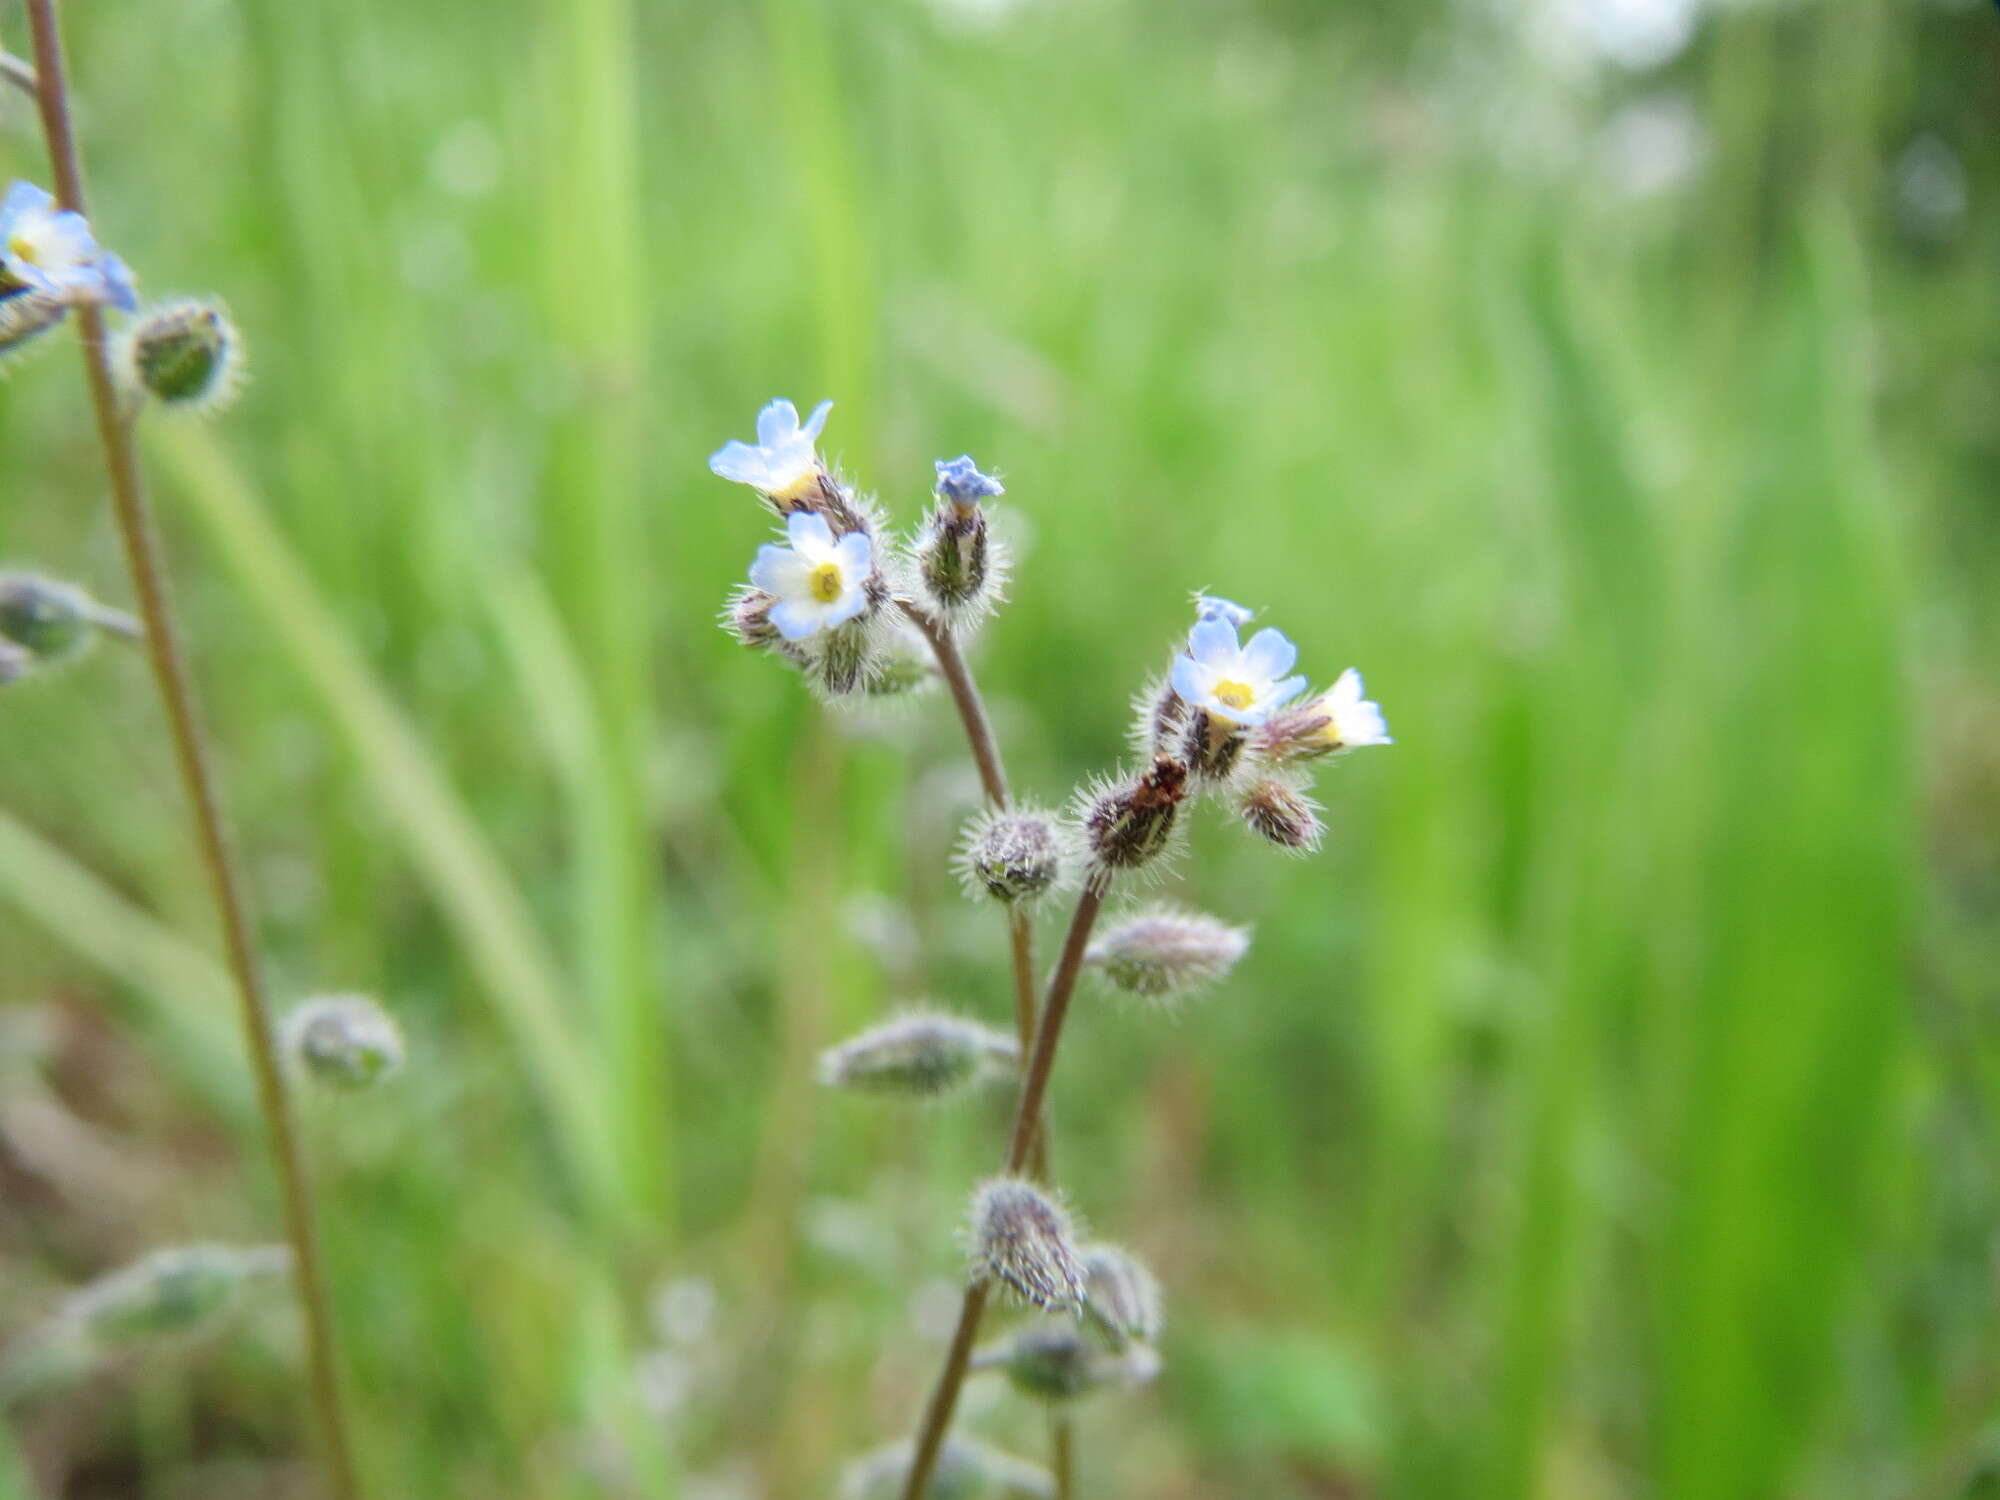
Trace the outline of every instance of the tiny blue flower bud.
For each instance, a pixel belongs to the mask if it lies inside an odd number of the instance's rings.
[[[1303,854],[1315,851],[1320,845],[1324,831],[1313,802],[1292,782],[1279,776],[1270,776],[1253,781],[1238,794],[1238,811],[1246,826],[1269,842],[1291,853]]]
[[[1013,1066],[1020,1056],[1017,1039],[966,1019],[945,1013],[918,1011],[898,1016],[822,1053],[819,1070],[821,1082],[829,1087],[923,1099],[940,1097],[963,1088],[994,1064]]]
[[[1018,806],[1004,811],[984,810],[969,821],[959,847],[958,870],[967,895],[975,899],[986,897],[1008,903],[1031,903],[1064,886],[1074,863],[1073,840],[1069,830],[1053,816],[1031,807]]]
[[[1071,1219],[1060,1203],[1037,1185],[1023,1178],[1001,1177],[982,1183],[974,1195],[968,1240],[973,1280],[996,1280],[1026,1303],[1047,1311],[1078,1310],[1085,1304],[1085,1271],[1077,1251]]]
[[[347,994],[314,998],[301,1003],[286,1020],[285,1051],[317,1081],[330,1087],[351,1091],[373,1087],[395,1073],[404,1062],[405,1046],[401,1030],[377,1002],[363,995]]]
[[[1087,1290],[1086,1321],[1109,1340],[1112,1347],[1121,1349],[1131,1342],[1156,1343],[1163,1325],[1162,1298],[1157,1279],[1133,1254],[1116,1245],[1097,1243],[1084,1246],[1081,1253],[1085,1269]]]
[[[1001,496],[1005,491],[998,479],[980,472],[970,456],[961,456],[955,460],[936,460],[937,483],[936,491],[940,498],[955,506],[968,508],[978,506],[982,501]]]
[[[1236,630],[1246,625],[1254,618],[1254,612],[1229,600],[1198,593],[1193,597],[1198,623],[1223,621]]]
[[[1157,1000],[1175,999],[1225,976],[1246,952],[1250,938],[1248,929],[1231,926],[1209,916],[1167,905],[1145,908],[1108,926],[1087,948],[1085,961],[1119,990]]]
[[[127,388],[169,410],[194,415],[210,415],[233,402],[242,382],[242,344],[238,332],[221,306],[213,301],[185,300],[149,308],[140,314],[119,340],[117,364]]]

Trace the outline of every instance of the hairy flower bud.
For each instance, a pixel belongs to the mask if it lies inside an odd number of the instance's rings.
[[[959,849],[958,869],[967,894],[974,899],[985,897],[1008,903],[1029,903],[1064,885],[1073,862],[1072,839],[1067,829],[1051,815],[1026,806],[1003,811],[987,810],[975,816],[966,827]]]
[[[121,375],[130,389],[170,410],[203,416],[220,410],[232,401],[241,385],[242,345],[238,332],[219,303],[186,299],[143,310],[118,342]]]
[[[888,642],[878,652],[877,665],[864,684],[864,691],[873,699],[903,699],[931,685],[939,679],[935,656],[927,642],[912,629],[894,629],[886,633]]]
[[[1318,848],[1324,831],[1313,804],[1296,785],[1277,776],[1257,779],[1242,790],[1238,797],[1238,810],[1244,822],[1250,829],[1277,846],[1293,853],[1308,853]]]
[[[98,610],[88,596],[74,586],[34,574],[0,573],[0,637],[25,651],[34,660],[44,664],[62,661],[82,651],[93,641]]]
[[[1197,708],[1187,715],[1181,742],[1181,752],[1194,776],[1202,781],[1219,782],[1227,780],[1237,766],[1248,737],[1246,730],[1239,724]]]
[[[966,1019],[937,1012],[919,1011],[896,1017],[822,1053],[819,1068],[821,1082],[827,1086],[879,1094],[933,1099],[963,1088],[991,1064],[1015,1065],[1019,1058],[1019,1043],[1012,1037]]]
[[[1136,752],[1148,759],[1162,751],[1178,754],[1184,738],[1189,707],[1167,678],[1162,677],[1147,684],[1132,700],[1133,719],[1129,737]]]
[[[1054,1481],[1045,1470],[953,1433],[945,1436],[924,1491],[924,1500],[969,1500],[998,1493],[1026,1496],[1044,1500],[1055,1495]],[[912,1444],[906,1441],[884,1447],[855,1460],[845,1471],[840,1492],[842,1500],[900,1500],[914,1455]]]
[[[1234,927],[1201,913],[1161,905],[1139,911],[1109,926],[1087,947],[1085,961],[1119,990],[1153,999],[1174,999],[1224,977],[1248,950],[1249,929]]]
[[[1163,1324],[1162,1299],[1158,1282],[1142,1262],[1125,1249],[1105,1242],[1083,1246],[1081,1254],[1085,1269],[1087,1293],[1085,1316],[1088,1324],[1105,1336],[1114,1348],[1123,1349],[1129,1342],[1156,1343]]]
[[[284,1037],[286,1053],[321,1084],[344,1090],[363,1090],[383,1081],[400,1068],[406,1051],[403,1036],[395,1021],[372,999],[355,993],[314,998],[301,1003],[287,1018]]]
[[[974,619],[992,607],[1004,582],[1005,562],[1003,549],[992,539],[983,501],[1005,493],[998,481],[980,472],[969,457],[937,462],[939,502],[923,525],[913,548],[917,575],[926,599],[940,619],[954,624]]]
[[[1162,753],[1149,766],[1129,779],[1089,789],[1080,800],[1079,817],[1090,858],[1095,866],[1094,877],[1101,885],[1118,872],[1140,869],[1154,860],[1170,846],[1178,809],[1187,792],[1188,768],[1185,761]]]
[[[235,1303],[252,1284],[291,1271],[290,1250],[278,1245],[242,1248],[220,1245],[194,1245],[157,1251],[77,1292],[64,1307],[62,1316],[73,1321],[101,1346],[118,1346],[194,1330]]]
[[[732,595],[722,617],[723,627],[743,645],[752,649],[770,649],[782,645],[782,637],[770,618],[770,610],[778,602],[773,595],[750,586],[744,586]]]
[[[1130,1386],[1145,1383],[1156,1375],[1160,1364],[1152,1350],[1140,1347],[1110,1351],[1086,1337],[1073,1322],[1047,1322],[1024,1328],[1000,1345],[974,1355],[973,1370],[1001,1370],[1021,1394],[1050,1403],[1066,1402],[1113,1385]]]
[[[57,291],[26,286],[10,286],[0,279],[0,361],[23,350],[62,320],[69,308],[69,300]]]
[[[981,1183],[973,1198],[968,1239],[973,1280],[997,1280],[1027,1303],[1047,1311],[1082,1308],[1085,1296],[1084,1268],[1077,1251],[1070,1217],[1059,1202],[1027,1179],[1004,1177]]]

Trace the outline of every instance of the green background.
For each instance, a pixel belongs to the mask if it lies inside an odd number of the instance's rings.
[[[1162,666],[1199,587],[1261,607],[1320,682],[1358,664],[1399,739],[1322,775],[1328,847],[1290,862],[1204,814],[1167,891],[1257,932],[1230,982],[1171,1019],[1094,994],[1081,1003],[1054,1088],[1059,1176],[1079,1211],[1154,1263],[1170,1295],[1162,1379],[1082,1415],[1083,1494],[1182,1497],[1946,1497],[1987,1493],[2000,1359],[1994,1264],[2000,873],[1994,14],[1978,5],[1067,3],[197,0],[73,6],[73,65],[97,227],[154,293],[219,292],[246,332],[254,382],[221,423],[150,429],[146,444],[278,992],[371,991],[404,1021],[411,1064],[378,1094],[305,1103],[364,1472],[379,1497],[819,1496],[847,1458],[905,1430],[936,1360],[966,1188],[998,1158],[1005,1097],[916,1113],[817,1091],[816,1050],[912,997],[1005,1017],[1001,924],[959,898],[945,862],[977,789],[942,699],[883,720],[836,718],[713,626],[768,520],[704,461],[773,395],[836,401],[825,450],[912,522],[941,455],[1003,471],[1019,574],[976,656],[1020,788],[1050,805],[1121,755],[1128,694]],[[71,1288],[162,1244],[273,1238],[277,1204],[150,680],[135,653],[110,647],[0,696],[0,1337],[32,1330]],[[9,1411],[22,1493],[223,1499],[314,1494],[295,1326],[270,1296],[204,1340],[130,1353]],[[68,334],[0,382],[0,554],[128,598]],[[1043,1427],[1017,1398],[978,1389],[970,1424],[1032,1456]],[[30,111],[0,97],[0,174],[47,180]]]

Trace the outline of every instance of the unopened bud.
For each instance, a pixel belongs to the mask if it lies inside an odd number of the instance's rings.
[[[159,1250],[77,1292],[62,1312],[101,1346],[117,1346],[192,1331],[229,1308],[255,1283],[290,1272],[291,1254],[284,1246],[236,1247],[217,1245],[196,1245]]]
[[[1087,1338],[1073,1322],[1049,1322],[1025,1328],[996,1348],[977,1353],[971,1367],[976,1370],[1000,1369],[1019,1392],[1032,1398],[1053,1403],[1066,1402],[1111,1386],[1130,1386],[1148,1382],[1158,1373],[1159,1360],[1152,1350],[1140,1347],[1110,1352]]]
[[[933,1099],[960,1089],[992,1064],[1013,1065],[1019,1061],[1019,1044],[1014,1038],[961,1017],[933,1012],[915,1012],[892,1019],[822,1053],[819,1068],[821,1082],[828,1086],[878,1094]]]
[[[400,1069],[406,1046],[399,1026],[374,1000],[359,994],[319,997],[302,1002],[288,1017],[285,1029],[286,1050],[317,1082],[343,1090],[362,1090],[376,1085]]]
[[[1131,1342],[1156,1343],[1163,1324],[1162,1298],[1158,1282],[1144,1264],[1122,1247],[1098,1242],[1083,1247],[1081,1254],[1085,1268],[1087,1295],[1085,1314],[1087,1322],[1106,1337],[1116,1349]]]
[[[1103,931],[1086,949],[1086,962],[1096,968],[1109,983],[1122,990],[1152,999],[1176,998],[1224,977],[1248,950],[1249,929],[1233,927],[1205,914],[1159,905],[1133,914]]]
[[[1062,886],[1073,862],[1072,840],[1068,830],[1051,815],[1031,808],[1018,807],[1003,811],[986,810],[969,821],[960,846],[958,869],[967,894],[977,900],[982,896],[1008,903],[1031,902]]]
[[[1046,1471],[972,1440],[952,1434],[944,1438],[923,1493],[923,1500],[969,1500],[998,1493],[1046,1499],[1055,1495],[1054,1481]],[[842,1500],[899,1500],[906,1484],[914,1455],[912,1443],[902,1442],[881,1448],[854,1461],[846,1470],[841,1487]]]
[[[1187,762],[1163,753],[1134,777],[1087,792],[1082,802],[1080,821],[1100,884],[1114,873],[1141,868],[1154,860],[1170,846],[1180,804],[1186,795],[1188,775]]]
[[[1182,753],[1193,775],[1203,781],[1218,782],[1226,780],[1236,768],[1248,737],[1242,726],[1197,708],[1188,717],[1182,739]]]
[[[783,639],[770,620],[770,611],[777,601],[774,596],[761,590],[746,586],[732,596],[722,616],[723,627],[743,645],[753,649],[769,649]]]
[[[194,414],[208,414],[222,409],[234,398],[241,384],[242,349],[240,336],[222,308],[212,301],[189,300],[165,304],[142,312],[121,339],[125,378],[131,387],[167,409]]]
[[[68,310],[69,301],[57,292],[31,287],[8,285],[0,272],[0,360],[24,350],[40,336],[60,322]]]
[[[1135,752],[1149,759],[1161,750],[1178,753],[1184,736],[1188,707],[1168,679],[1162,678],[1148,683],[1132,700],[1131,709],[1133,716],[1129,737]]]
[[[877,700],[902,698],[927,687],[938,679],[935,658],[927,642],[910,631],[898,631],[879,653],[879,662],[871,676],[865,681],[864,690]]]
[[[1077,1251],[1070,1217],[1057,1200],[1024,1178],[1001,1177],[982,1184],[975,1192],[970,1219],[969,1244],[973,1280],[997,1280],[1026,1303],[1047,1311],[1082,1308],[1085,1295],[1084,1269]]]
[[[26,652],[35,662],[47,664],[64,660],[84,650],[93,640],[97,609],[88,596],[74,586],[31,573],[0,573],[0,637]]]
[[[929,603],[941,619],[950,623],[975,618],[996,602],[1004,579],[1004,555],[992,538],[983,502],[1004,492],[998,481],[979,472],[970,457],[937,463],[939,504],[928,517],[914,547],[918,575]]]
[[[805,669],[810,684],[830,701],[865,691],[885,663],[876,648],[876,637],[868,622],[858,619],[811,637],[807,643],[809,655]]]
[[[1324,831],[1313,804],[1298,787],[1283,779],[1272,777],[1257,780],[1242,790],[1238,799],[1238,810],[1244,822],[1250,829],[1277,846],[1294,853],[1308,853],[1319,847]]]

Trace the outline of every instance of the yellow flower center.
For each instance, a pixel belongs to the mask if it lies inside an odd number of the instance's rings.
[[[1227,709],[1240,711],[1248,707],[1254,702],[1256,695],[1251,687],[1239,681],[1225,679],[1215,684],[1213,691],[1213,698]]]
[[[816,566],[809,577],[809,591],[814,599],[823,603],[833,603],[839,599],[844,587],[841,570],[837,562],[827,561]]]
[[[8,250],[11,255],[32,265],[39,265],[36,245],[30,237],[24,234],[16,234],[8,241]]]

